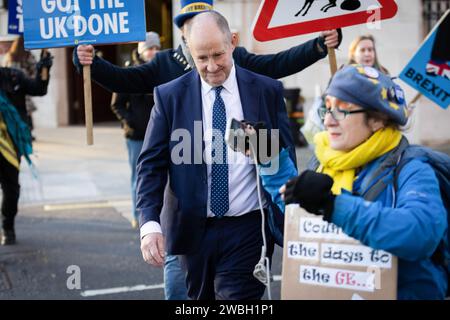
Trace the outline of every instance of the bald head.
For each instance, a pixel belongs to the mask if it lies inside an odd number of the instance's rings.
[[[225,38],[226,42],[231,42],[232,36],[227,20],[219,13],[215,11],[208,11],[197,15],[192,18],[186,26],[187,34],[187,38],[191,37],[191,32],[193,37],[197,36],[201,36],[202,34],[215,32],[220,31]]]
[[[232,36],[228,23],[222,15],[214,11],[209,11],[196,15],[187,26],[187,43],[198,72],[204,81],[214,87],[222,85],[228,77],[231,71],[233,64],[232,55],[237,41],[236,37]]]

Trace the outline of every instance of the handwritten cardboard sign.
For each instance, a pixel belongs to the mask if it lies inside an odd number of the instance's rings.
[[[286,207],[283,258],[282,283],[281,294],[282,299],[319,299],[323,300],[332,299],[340,300],[361,299],[397,299],[397,258],[388,252],[373,249],[348,236],[336,225],[323,221],[321,217],[310,214],[298,206],[291,205]]]

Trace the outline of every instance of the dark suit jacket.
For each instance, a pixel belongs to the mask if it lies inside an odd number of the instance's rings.
[[[202,132],[202,104],[200,78],[197,71],[193,71],[173,81],[156,88],[154,94],[155,105],[152,112],[144,141],[143,149],[138,161],[137,196],[137,207],[141,214],[140,226],[149,221],[155,221],[160,223],[160,214],[163,203],[164,188],[167,181],[167,172],[170,177],[169,183],[177,202],[176,210],[168,212],[166,231],[166,249],[169,254],[185,254],[195,251],[201,239],[205,226],[207,215],[207,168],[202,156],[204,148],[203,137],[201,132],[195,132],[202,135],[195,140],[194,133],[194,121],[200,121],[197,125]],[[247,121],[264,121],[269,129],[280,129],[280,142],[283,147],[289,147],[293,160],[295,151],[289,130],[288,121],[283,98],[283,88],[280,82],[248,71],[236,66],[236,73],[244,116]],[[171,160],[171,151],[180,141],[171,141],[171,133],[177,129],[187,129],[191,134],[191,163],[174,164]],[[200,163],[194,163],[194,159],[201,159]]]

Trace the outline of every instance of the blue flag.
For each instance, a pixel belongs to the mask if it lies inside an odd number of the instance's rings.
[[[450,105],[450,10],[448,10],[444,16],[429,35],[423,44],[409,63],[400,74],[400,78],[412,87],[433,101],[441,107],[445,109]]]

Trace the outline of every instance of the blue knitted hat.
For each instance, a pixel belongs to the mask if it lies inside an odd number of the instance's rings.
[[[350,65],[344,67],[335,74],[326,92],[327,95],[333,96],[343,101],[356,104],[366,109],[377,111],[388,115],[390,119],[401,125],[406,125],[408,118],[408,113],[405,101],[404,91],[387,75],[371,67],[359,65]]]
[[[181,12],[174,18],[174,22],[180,29],[188,18],[189,19],[202,12],[213,10],[213,0],[203,0],[199,1],[193,0],[181,0]]]

